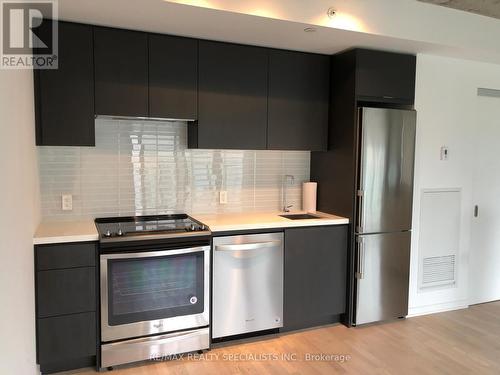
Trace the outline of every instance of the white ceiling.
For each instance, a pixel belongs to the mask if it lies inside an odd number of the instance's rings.
[[[469,12],[500,19],[500,0],[419,0],[419,1],[448,7]]]
[[[385,7],[395,0],[349,0],[346,5],[358,4],[358,8],[372,15],[362,19],[359,23],[358,31],[349,31],[327,23],[326,10],[330,0],[303,0],[245,1],[201,0],[181,1],[185,3],[195,3],[202,6],[193,6],[171,1],[157,0],[59,0],[59,19],[77,22],[177,35],[303,51],[330,54],[352,47],[368,47],[392,51],[432,54],[500,63],[500,51],[477,50],[473,48],[468,49],[451,43],[437,43],[431,38],[417,38],[412,34],[405,35],[401,30],[414,18],[412,10],[406,4],[415,4],[426,9],[430,8],[438,13],[437,19],[442,20],[441,8],[446,12],[458,13],[443,8],[425,4],[412,0],[396,0],[400,3],[398,12],[407,9],[406,20],[397,18],[397,14],[375,14],[374,2],[385,2]],[[260,8],[247,14],[242,12],[210,8],[209,5],[214,3],[234,5],[259,3]],[[383,29],[376,29],[373,22],[381,15],[379,25],[392,27],[391,33],[384,33]],[[265,8],[265,4],[280,5],[283,7],[272,13]],[[295,3],[294,14],[284,14],[292,3]],[[417,25],[411,25],[411,32],[423,29],[417,21]],[[307,33],[303,29],[312,25],[317,32]],[[466,38],[472,36],[478,40],[482,40],[480,35],[465,33]],[[388,25],[387,19],[393,20],[394,24]],[[264,18],[254,14],[265,14]],[[298,18],[306,22],[297,22]]]
[[[424,49],[432,50],[432,46],[426,46],[421,43],[408,43],[403,40],[314,25],[315,32],[305,33],[304,29],[311,26],[310,24],[286,21],[277,19],[211,9],[157,0],[126,1],[120,0],[59,0],[59,18],[64,20],[153,32],[256,45],[327,54],[331,54],[353,46],[368,46],[391,50],[414,52]]]

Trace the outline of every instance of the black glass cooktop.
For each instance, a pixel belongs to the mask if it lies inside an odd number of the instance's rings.
[[[169,234],[176,235],[180,235],[184,234],[189,235],[195,232],[201,232],[210,230],[205,225],[197,221],[185,214],[174,214],[170,215],[140,216],[102,218],[94,219],[99,233],[100,240],[105,239],[136,236],[167,235]]]

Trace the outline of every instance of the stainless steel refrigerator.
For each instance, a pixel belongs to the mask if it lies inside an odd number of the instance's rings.
[[[359,121],[360,141],[358,155],[358,178],[355,226],[356,266],[354,296],[355,300],[354,323],[357,325],[407,316],[408,310],[408,296],[413,186],[416,116],[416,111],[359,107]]]

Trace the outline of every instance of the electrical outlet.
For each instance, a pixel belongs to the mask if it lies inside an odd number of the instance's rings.
[[[72,210],[72,195],[70,194],[63,194],[62,197],[62,210],[64,211],[68,211]]]
[[[220,191],[219,196],[219,200],[220,204],[227,204],[227,191]]]

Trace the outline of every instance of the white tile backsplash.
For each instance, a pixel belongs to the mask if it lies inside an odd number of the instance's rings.
[[[187,148],[187,126],[185,122],[175,121],[152,121],[96,119],[96,147],[38,147],[42,208],[42,214],[45,219],[74,219],[78,217],[92,217],[171,213],[171,212],[206,213],[280,210],[282,203],[281,182],[284,174],[295,175],[295,185],[288,188],[288,199],[294,210],[301,208],[301,182],[309,180],[310,152],[302,151],[201,150]],[[61,211],[61,194],[73,194],[73,211]],[[219,204],[219,190],[228,191],[228,204]]]

